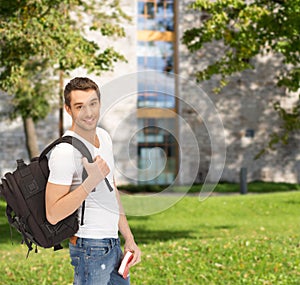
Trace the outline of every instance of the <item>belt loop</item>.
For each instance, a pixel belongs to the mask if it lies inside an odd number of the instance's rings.
[[[79,238],[79,245],[80,247],[84,247],[85,244],[84,239],[85,238]]]
[[[116,244],[116,239],[112,238],[109,239],[110,243],[110,247],[111,249],[115,247],[117,243]]]

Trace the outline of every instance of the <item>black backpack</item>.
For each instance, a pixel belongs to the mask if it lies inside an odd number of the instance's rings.
[[[60,243],[66,239],[72,236],[77,232],[79,227],[77,211],[54,225],[50,224],[46,219],[45,200],[45,191],[49,173],[47,153],[55,146],[60,143],[67,143],[71,144],[80,151],[83,156],[87,158],[90,163],[93,160],[89,151],[82,141],[72,136],[63,136],[53,142],[45,148],[39,157],[34,157],[28,165],[21,159],[17,160],[17,169],[12,173],[6,173],[0,186],[0,196],[4,197],[7,204],[6,209],[6,214],[10,225],[17,229],[23,236],[23,240],[26,244],[28,248],[28,254],[33,249],[32,245],[48,248],[54,247],[54,250],[62,249]],[[82,207],[81,224],[83,225],[85,202],[83,202]],[[82,181],[88,176],[83,167]],[[105,181],[110,191],[113,190],[106,177]]]

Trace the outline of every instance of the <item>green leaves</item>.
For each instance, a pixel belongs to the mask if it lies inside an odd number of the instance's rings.
[[[49,66],[47,61],[39,58],[32,59],[25,62],[22,74],[23,74],[22,78],[15,82],[14,87],[14,94],[12,102],[13,104],[13,111],[11,114],[11,118],[15,118],[19,115],[24,118],[28,118],[30,117],[35,121],[46,117],[49,112],[51,107],[49,102],[54,98],[55,93],[50,90],[54,90],[57,83],[53,78],[53,73]]]
[[[219,1],[214,2],[210,1],[196,1],[192,7],[201,11],[209,15],[200,28],[193,28],[184,32],[183,41],[187,46],[191,52],[193,52],[203,47],[205,43],[217,41],[224,46],[223,52],[218,59],[199,74],[197,74],[197,79],[201,80],[209,78],[214,74],[221,74],[225,76],[230,75],[234,73],[252,67],[249,63],[249,59],[257,54],[261,51],[261,40],[257,40],[257,30],[261,19],[268,15],[269,11],[257,5],[246,5],[244,1]]]
[[[198,81],[208,80],[217,74],[221,76],[220,86],[214,89],[219,93],[229,80],[229,77],[237,72],[252,68],[251,59],[258,55],[265,54],[281,55],[282,63],[279,77],[274,76],[274,80],[276,80],[279,87],[285,87],[288,91],[299,92],[300,86],[300,53],[299,49],[300,45],[300,0],[290,1],[258,0],[250,1],[228,0],[218,0],[214,1],[206,0],[198,0],[193,2],[190,7],[202,14],[203,19],[200,26],[191,28],[185,31],[182,40],[191,53],[196,52],[204,47],[208,43],[213,45],[217,44],[220,48],[219,56],[202,70],[195,71],[195,76]],[[271,146],[280,141],[285,141],[288,136],[286,132],[294,132],[300,129],[299,106],[299,100],[295,107],[292,111],[287,111],[281,108],[277,108],[279,114],[283,121],[283,133],[272,139]]]
[[[92,30],[100,36],[111,37],[124,37],[125,33],[122,24],[131,19],[122,10],[119,1],[95,1],[65,0],[61,1],[55,0],[19,0],[15,4],[8,0],[2,0],[0,11],[0,41],[1,45],[0,56],[0,64],[2,68],[0,74],[0,88],[10,94],[14,96],[14,112],[11,117],[19,115],[24,117],[31,116],[36,120],[44,117],[49,112],[49,94],[55,94],[54,81],[56,71],[61,70],[66,73],[79,67],[83,67],[89,71],[99,74],[104,71],[112,70],[116,61],[125,61],[124,56],[111,47],[102,48],[88,37],[85,31]]]
[[[211,65],[220,66],[231,66],[231,68],[215,69],[219,74],[230,75],[235,72],[251,67],[244,62],[259,54],[269,52],[281,53],[284,57],[284,64],[292,64],[295,68],[299,67],[300,56],[299,52],[300,40],[299,30],[300,26],[299,10],[300,5],[300,1],[265,1],[259,0],[253,1],[249,4],[245,4],[245,1],[223,0],[214,1],[204,0],[197,0],[190,7],[208,15],[203,21],[200,27],[193,27],[185,32],[183,38],[183,42],[192,53],[202,48],[205,43],[219,41],[223,44],[226,51],[221,58]],[[203,73],[211,73],[213,67],[209,66]],[[285,81],[286,87],[290,87],[291,82]],[[297,87],[300,88],[300,82],[297,82]],[[289,71],[293,73],[293,68]],[[292,89],[296,89],[293,84]]]

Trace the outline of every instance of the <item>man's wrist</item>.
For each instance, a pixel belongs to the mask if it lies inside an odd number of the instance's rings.
[[[81,184],[86,193],[88,194],[98,185],[95,182],[88,178],[87,178],[81,183],[83,184]]]
[[[130,242],[134,242],[134,236],[131,234],[126,235],[124,236],[123,234],[123,237],[125,241],[125,242],[130,243]]]

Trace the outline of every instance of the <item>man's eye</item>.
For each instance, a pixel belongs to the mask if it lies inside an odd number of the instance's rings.
[[[81,106],[77,106],[76,109],[79,110],[83,107]]]

